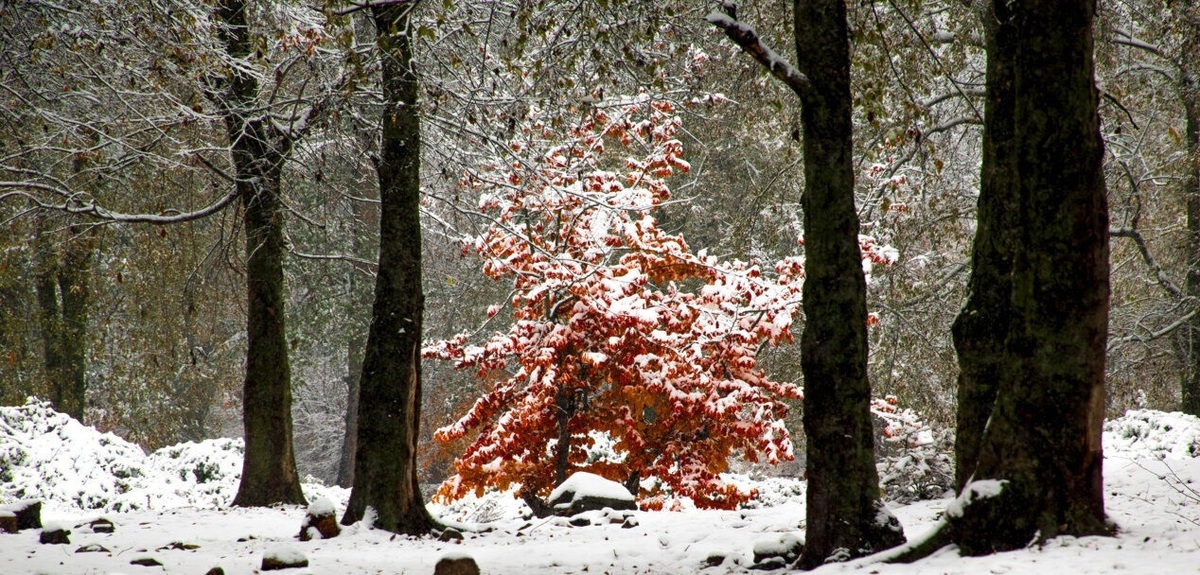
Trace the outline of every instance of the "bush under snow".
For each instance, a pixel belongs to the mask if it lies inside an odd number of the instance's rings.
[[[226,438],[184,443],[163,448],[148,455],[138,446],[109,433],[102,433],[52,409],[47,402],[31,399],[25,405],[16,407],[0,407],[0,502],[35,497],[51,505],[87,510],[122,511],[184,507],[220,508],[227,505],[236,493],[240,476],[244,447],[243,440]]]

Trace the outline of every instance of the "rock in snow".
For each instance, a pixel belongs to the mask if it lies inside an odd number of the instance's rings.
[[[309,561],[303,552],[288,546],[277,546],[267,550],[264,554],[261,569],[264,571],[308,567]]]
[[[558,516],[571,516],[579,513],[610,508],[616,510],[636,510],[637,506],[632,494],[621,484],[587,472],[576,472],[553,491],[548,502]]]

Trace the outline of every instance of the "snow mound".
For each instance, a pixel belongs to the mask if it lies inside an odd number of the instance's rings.
[[[36,498],[80,509],[126,509],[120,504],[143,479],[145,454],[141,448],[109,433],[102,433],[50,408],[48,403],[30,399],[25,405],[17,407],[0,407],[0,502]]]
[[[0,407],[0,504],[19,499],[39,499],[48,505],[63,508],[120,512],[147,509],[165,509],[183,507],[220,508],[228,505],[236,493],[240,477],[244,447],[242,439],[212,439],[169,446],[147,455],[140,447],[110,433],[102,433],[52,409],[49,403],[32,398],[22,407]],[[345,501],[343,490],[308,484],[306,493],[324,492],[326,496]]]
[[[1200,457],[1200,418],[1178,412],[1164,412],[1149,410],[1130,410],[1123,417],[1105,422],[1103,442],[1106,457],[1124,457],[1135,459],[1148,457],[1158,459],[1169,458],[1182,459]]]

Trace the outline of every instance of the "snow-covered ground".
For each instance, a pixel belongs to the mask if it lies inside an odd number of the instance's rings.
[[[217,441],[171,447],[149,455],[114,436],[102,435],[40,405],[0,409],[0,504],[34,496],[46,502],[42,519],[72,526],[69,545],[41,545],[38,529],[0,535],[0,573],[92,574],[139,573],[203,574],[219,565],[229,575],[259,572],[264,554],[306,556],[310,566],[283,574],[431,574],[439,557],[466,554],[477,560],[483,574],[751,573],[754,548],[764,549],[803,535],[803,483],[776,479],[757,483],[764,506],[736,511],[588,512],[591,525],[577,528],[562,518],[524,520],[522,504],[502,493],[430,508],[444,519],[476,527],[461,543],[399,537],[358,524],[347,528],[335,539],[300,542],[297,538],[306,508],[232,509],[225,506],[236,488],[241,446],[237,441]],[[951,548],[914,565],[873,564],[871,558],[820,568],[816,573],[911,574],[1178,574],[1194,572],[1200,561],[1200,498],[1195,491],[1200,465],[1200,420],[1180,415],[1140,410],[1106,425],[1106,506],[1121,532],[1113,538],[1062,538],[1024,550],[981,558],[962,558]],[[893,508],[911,539],[930,528],[949,501],[942,498]],[[306,484],[309,498],[328,497],[341,512],[348,494],[345,490]],[[115,523],[115,533],[94,533],[84,523],[101,516]],[[150,557],[162,565],[147,567],[130,562]],[[108,551],[76,552],[88,545],[99,545]],[[719,565],[709,566],[709,557],[725,557]]]

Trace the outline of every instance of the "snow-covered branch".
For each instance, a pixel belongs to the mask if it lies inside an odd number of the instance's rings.
[[[0,194],[0,202],[14,198],[24,198],[40,208],[85,216],[106,222],[121,223],[141,223],[155,225],[162,225],[183,223],[204,218],[221,211],[239,196],[233,191],[214,202],[198,210],[187,212],[171,212],[159,214],[131,214],[113,211],[100,206],[93,200],[80,200],[78,194],[71,194],[63,203],[53,203],[27,191],[30,188],[45,191],[58,191],[51,187],[27,182],[0,182],[0,189],[7,188],[17,190],[8,193]]]
[[[789,88],[803,99],[806,91],[811,90],[811,84],[808,78],[766,45],[750,26],[737,20],[732,3],[725,2],[724,7],[725,13],[714,11],[704,18],[707,22],[723,30],[726,36],[762,65],[773,75],[785,83]]]

